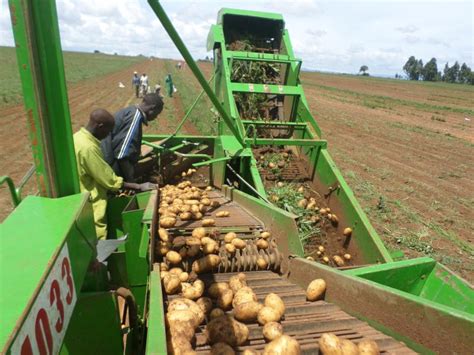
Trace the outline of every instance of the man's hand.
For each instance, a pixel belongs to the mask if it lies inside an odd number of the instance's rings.
[[[138,189],[143,192],[153,190],[158,188],[158,186],[159,185],[148,182],[144,182],[146,183],[138,184]]]

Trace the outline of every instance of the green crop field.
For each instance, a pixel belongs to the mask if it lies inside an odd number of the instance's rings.
[[[115,55],[110,55],[99,53],[64,52],[64,57],[66,77],[68,83],[74,83],[94,77],[117,71],[121,69],[144,60],[144,57],[135,57]],[[0,85],[0,107],[20,103],[22,98],[20,81],[15,51],[13,47],[0,47],[0,76],[2,79]]]

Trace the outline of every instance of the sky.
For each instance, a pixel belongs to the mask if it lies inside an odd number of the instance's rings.
[[[367,65],[372,75],[391,76],[402,73],[402,67],[411,54],[427,63],[434,56],[438,61],[438,69],[442,69],[445,63],[464,62],[474,69],[474,1],[454,0],[450,1],[368,0],[338,1],[294,0],[290,1],[282,0],[200,1],[162,0],[161,3],[195,59],[211,56],[206,50],[206,39],[211,25],[216,23],[218,9],[226,7],[282,13],[297,57],[303,60],[303,69],[348,73],[357,73],[361,65]],[[91,52],[97,50],[107,53],[117,53],[127,55],[151,55],[163,58],[180,58],[179,53],[145,0],[57,0],[62,46],[64,50]],[[0,13],[0,45],[13,46],[13,40],[7,0],[1,0]]]

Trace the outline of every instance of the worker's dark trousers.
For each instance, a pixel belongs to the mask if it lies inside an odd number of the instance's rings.
[[[136,98],[140,97],[139,96],[139,85],[135,85],[135,90]]]

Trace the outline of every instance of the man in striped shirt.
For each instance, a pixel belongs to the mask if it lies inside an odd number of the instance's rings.
[[[105,159],[117,175],[123,177],[125,181],[131,182],[135,182],[135,166],[140,158],[142,135],[142,124],[146,125],[160,114],[163,108],[163,101],[161,97],[155,93],[145,95],[142,102],[135,106],[130,106],[115,113],[115,124],[111,133],[102,141],[101,146]]]

